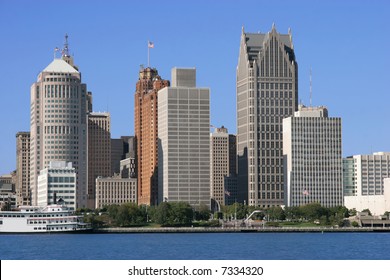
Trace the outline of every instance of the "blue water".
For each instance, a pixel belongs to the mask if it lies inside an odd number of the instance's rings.
[[[102,259],[117,260],[130,260],[134,259],[145,260],[160,260],[164,259],[173,260],[233,259],[296,260],[354,260],[359,259],[390,260],[390,233],[252,233],[188,233],[182,234],[176,233],[174,234],[63,234],[21,235],[0,235],[0,259],[49,260],[98,260]]]

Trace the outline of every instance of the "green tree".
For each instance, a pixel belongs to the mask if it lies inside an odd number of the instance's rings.
[[[267,208],[267,213],[269,217],[269,220],[275,221],[278,220],[285,220],[286,216],[283,209],[279,206],[275,206],[268,209]]]
[[[159,224],[163,226],[169,225],[173,223],[172,216],[171,212],[172,212],[171,206],[170,203],[166,202],[163,202],[159,204],[154,214],[153,219],[157,224]]]
[[[295,221],[302,218],[302,213],[299,207],[293,206],[289,207],[285,207],[284,211],[285,213],[286,219],[291,221]]]
[[[195,211],[195,220],[201,220],[206,221],[210,219],[211,212],[207,205],[200,205],[199,209]]]
[[[305,218],[312,221],[317,219],[318,220],[323,216],[328,216],[328,209],[322,207],[320,203],[310,203],[299,207],[302,213]]]

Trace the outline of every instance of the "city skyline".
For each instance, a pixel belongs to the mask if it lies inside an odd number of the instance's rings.
[[[158,68],[161,77],[168,77],[172,67],[196,67],[198,75],[197,80],[200,87],[211,87],[211,124],[218,127],[225,126],[232,133],[237,133],[235,113],[225,114],[236,111],[236,71],[242,25],[247,32],[268,32],[274,22],[278,32],[286,34],[291,27],[299,74],[298,99],[309,106],[309,75],[311,67],[313,74],[313,106],[323,105],[329,108],[332,116],[342,117],[343,147],[343,156],[389,150],[388,139],[390,131],[384,128],[387,119],[386,108],[390,98],[386,93],[387,66],[390,60],[386,47],[390,40],[390,32],[387,28],[390,5],[384,1],[351,3],[298,1],[293,3],[281,1],[274,3],[251,1],[244,3],[230,1],[216,2],[178,3],[174,1],[166,1],[163,6],[158,2],[152,3],[146,8],[143,4],[118,1],[109,4],[101,3],[68,1],[69,8],[54,5],[48,1],[1,1],[0,6],[0,24],[10,27],[0,30],[0,35],[4,40],[0,47],[4,66],[0,70],[3,104],[3,132],[0,141],[0,175],[9,173],[16,169],[16,132],[29,130],[30,88],[41,71],[52,62],[55,47],[63,48],[65,32],[69,34],[69,48],[88,88],[92,91],[95,111],[109,111],[112,117],[112,137],[117,138],[123,135],[134,135],[134,93],[140,64],[147,66],[148,41],[153,42],[154,48],[150,50],[150,66]]]

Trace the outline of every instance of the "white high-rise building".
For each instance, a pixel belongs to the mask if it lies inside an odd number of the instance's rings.
[[[383,185],[384,187],[383,178],[390,178],[390,152],[378,152],[371,155],[354,155],[343,160],[346,165],[347,161],[354,168],[350,168],[348,172],[344,172],[344,178],[352,182],[351,186],[343,191],[345,196],[356,195],[383,195]]]
[[[37,81],[31,86],[30,153],[30,178],[32,201],[32,205],[37,205],[38,201],[38,176],[40,171],[49,167],[50,161],[61,161],[72,162],[77,175],[76,190],[77,204],[77,208],[87,206],[87,178],[86,174],[87,142],[87,136],[86,113],[88,105],[87,98],[87,86],[81,82],[81,74],[73,63],[73,58],[69,55],[67,35],[61,59],[54,59],[38,76]]]
[[[158,163],[159,201],[181,201],[186,202],[195,207],[202,205],[206,205],[210,208],[210,92],[208,88],[197,88],[195,83],[196,77],[196,72],[195,68],[174,68],[172,71],[172,87],[167,87],[158,91],[158,136],[159,140]]]
[[[343,205],[343,177],[341,134],[341,118],[329,118],[326,107],[306,107],[300,106],[298,111],[293,115],[295,116],[283,119],[283,147],[285,186],[285,202],[286,206],[299,206],[314,202],[319,202],[322,206],[327,207],[339,206]]]
[[[385,182],[386,178],[390,178],[390,152],[378,152],[371,155],[356,155],[343,159],[344,165],[344,171],[343,175],[344,179],[344,204],[347,208],[351,209],[355,208],[356,210],[361,211],[364,209],[370,209],[372,213],[378,214],[382,214],[390,209],[388,205],[390,201],[385,201],[389,194],[390,189],[385,190]]]
[[[56,204],[59,200],[63,202],[68,208],[72,210],[76,210],[76,175],[75,168],[73,168],[71,162],[59,161],[49,162],[49,167],[44,169],[40,171],[40,175],[38,177],[38,201],[37,205],[43,207],[52,204]]]

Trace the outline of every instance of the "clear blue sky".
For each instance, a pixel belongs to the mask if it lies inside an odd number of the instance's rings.
[[[236,133],[235,92],[235,74],[238,57],[241,26],[248,32],[268,32],[274,22],[279,33],[286,33],[291,26],[296,56],[299,67],[299,98],[304,103],[309,103],[309,68],[313,73],[313,105],[326,105],[331,115],[341,117],[343,126],[343,156],[390,150],[389,108],[390,102],[389,82],[390,78],[390,2],[373,0],[365,1],[206,1],[114,1],[40,1],[0,0],[0,52],[1,56],[0,79],[1,108],[0,175],[8,173],[16,168],[16,147],[15,134],[19,131],[29,131],[30,86],[36,81],[38,74],[52,61],[54,47],[62,47],[65,33],[69,34],[70,49],[81,72],[83,81],[93,94],[94,111],[110,111],[112,118],[112,138],[134,134],[134,93],[140,64],[147,65],[147,40],[154,42],[155,48],[151,50],[151,66],[156,67],[163,78],[170,80],[171,67],[197,67],[197,86],[211,88],[211,123],[216,126],[225,125],[231,133]]]

